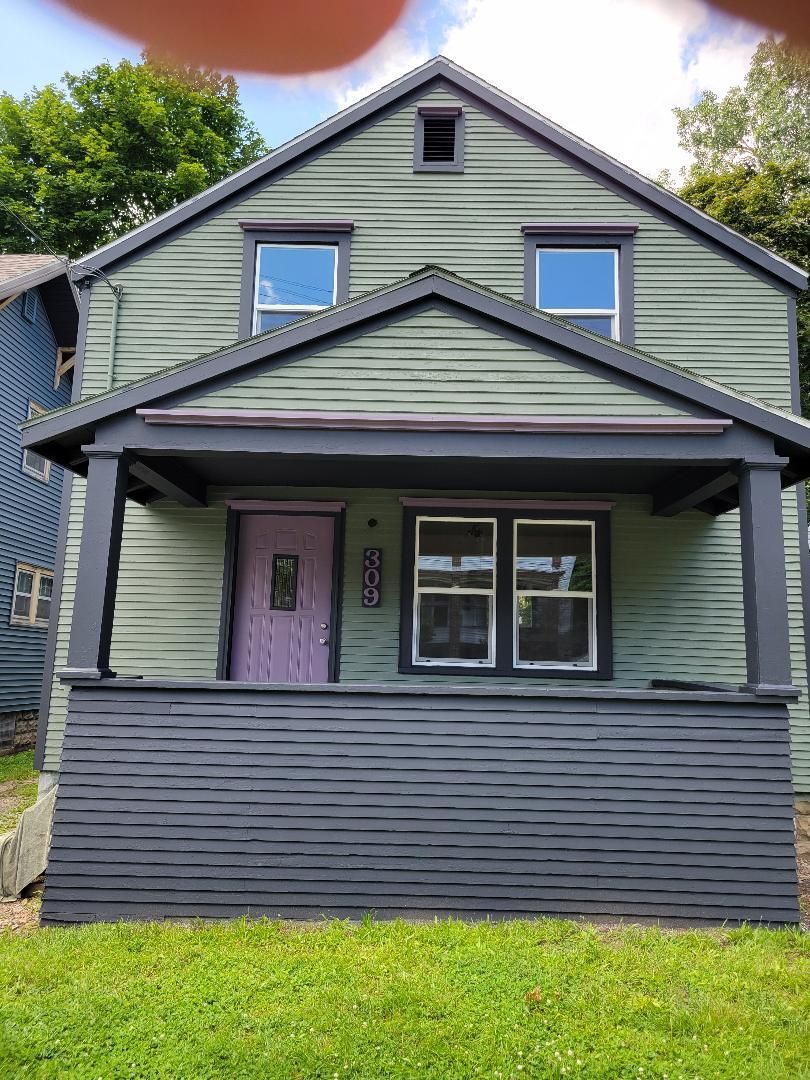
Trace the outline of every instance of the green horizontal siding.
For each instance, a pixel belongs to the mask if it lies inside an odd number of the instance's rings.
[[[188,403],[191,407],[300,409],[319,408],[438,413],[537,415],[620,415],[663,416],[683,414],[653,399],[523,346],[441,311],[437,310],[415,315],[303,359],[250,378]]]
[[[242,252],[241,218],[351,217],[355,222],[350,271],[351,296],[386,285],[431,262],[517,298],[523,296],[523,242],[519,226],[524,221],[638,221],[635,263],[636,343],[651,353],[783,407],[790,403],[786,298],[769,285],[528,142],[483,112],[466,107],[465,172],[457,175],[412,172],[413,106],[393,114],[270,186],[112,275],[124,287],[115,352],[115,384],[121,385],[236,340]],[[714,521],[696,513],[665,521],[649,518],[646,500],[622,498],[614,514],[616,670],[620,685],[639,685],[654,676],[737,680],[745,674],[736,514]],[[126,672],[213,674],[221,571],[214,556],[224,522],[221,508],[194,512],[167,509],[128,514],[113,663]],[[312,402],[301,390],[316,374],[333,407],[360,408],[407,401],[407,409],[521,409],[525,394],[477,369],[474,389],[458,391],[474,345],[466,327],[455,359],[440,350],[429,357],[393,346],[398,359],[391,360],[389,334],[364,338],[364,354],[349,347],[273,378],[267,406],[295,408]],[[395,678],[399,532],[397,493],[350,492],[342,664],[344,678]],[[574,410],[582,412],[606,406],[598,383],[575,387],[572,374],[550,373],[540,360],[528,383],[534,409]],[[97,393],[106,387],[111,301],[109,289],[96,285],[90,307],[83,393]],[[386,548],[386,592],[382,608],[372,612],[359,608],[359,557],[369,515],[381,521],[372,538]],[[799,577],[795,495],[785,499],[792,648],[796,682],[806,688]],[[806,695],[793,710],[796,786],[810,791],[810,728]],[[56,666],[64,661],[80,516],[81,484],[76,484]],[[56,682],[48,745],[49,768],[58,766],[65,697]],[[515,361],[489,342],[503,366]],[[374,360],[386,365],[384,381],[374,374]],[[243,387],[222,399],[239,400]],[[202,523],[199,538],[189,523]]]

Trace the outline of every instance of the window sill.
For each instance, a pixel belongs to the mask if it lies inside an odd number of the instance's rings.
[[[9,625],[14,627],[35,630],[48,630],[49,623],[45,621],[37,621],[33,623],[26,619],[16,619],[12,617],[9,621]]]
[[[398,674],[430,676],[434,675],[460,677],[471,676],[475,678],[486,677],[494,679],[565,679],[603,681],[612,680],[613,676],[612,667],[604,665],[596,669],[554,668],[533,669],[523,668],[498,668],[490,666],[438,665],[411,664],[399,663]]]

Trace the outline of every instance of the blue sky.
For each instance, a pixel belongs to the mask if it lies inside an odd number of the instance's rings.
[[[412,0],[404,22],[375,51],[348,70],[294,81],[237,74],[246,111],[270,146],[276,146],[440,51],[570,130],[647,175],[656,176],[662,168],[679,169],[687,160],[678,147],[672,106],[690,104],[707,88],[722,93],[743,78],[756,42],[763,32],[711,12],[703,0]],[[94,27],[46,0],[0,0],[0,33],[4,44],[0,88],[19,96],[36,86],[58,81],[64,70],[82,71],[105,59],[137,58],[141,47]],[[621,52],[623,63],[615,64],[616,49]]]

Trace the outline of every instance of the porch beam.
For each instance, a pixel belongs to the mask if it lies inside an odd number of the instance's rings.
[[[188,465],[172,461],[157,461],[153,458],[148,461],[137,459],[130,464],[130,473],[145,484],[153,488],[166,498],[188,507],[205,507],[207,502],[206,482]]]
[[[747,689],[762,694],[790,689],[792,683],[782,507],[781,471],[788,462],[783,457],[766,460],[746,460],[739,467],[740,525],[747,674]]]
[[[730,468],[711,469],[697,468],[681,470],[668,480],[657,487],[652,493],[653,515],[668,517],[674,516],[686,510],[698,507],[702,503],[712,499],[738,483],[738,475]]]
[[[109,661],[125,505],[128,482],[128,458],[124,453],[87,447],[85,451],[88,459],[86,498],[68,654],[68,669],[62,674],[94,679],[112,676]]]

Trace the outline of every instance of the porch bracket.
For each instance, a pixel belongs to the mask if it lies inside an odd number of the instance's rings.
[[[184,506],[198,508],[207,506],[207,493],[205,481],[192,469],[185,465],[176,462],[151,459],[147,462],[136,458],[129,464],[129,471],[132,476],[150,486],[162,495]]]
[[[758,460],[745,460],[739,464],[740,527],[747,677],[746,690],[761,695],[784,693],[792,688],[782,505],[781,473],[788,461],[782,457]]]
[[[657,516],[670,517],[696,507],[736,485],[738,481],[738,474],[731,467],[717,469],[695,468],[682,470],[660,485],[652,492],[652,515]]]
[[[96,679],[114,677],[109,665],[110,650],[130,458],[123,450],[90,447],[83,448],[88,460],[86,497],[68,656],[67,675]]]

